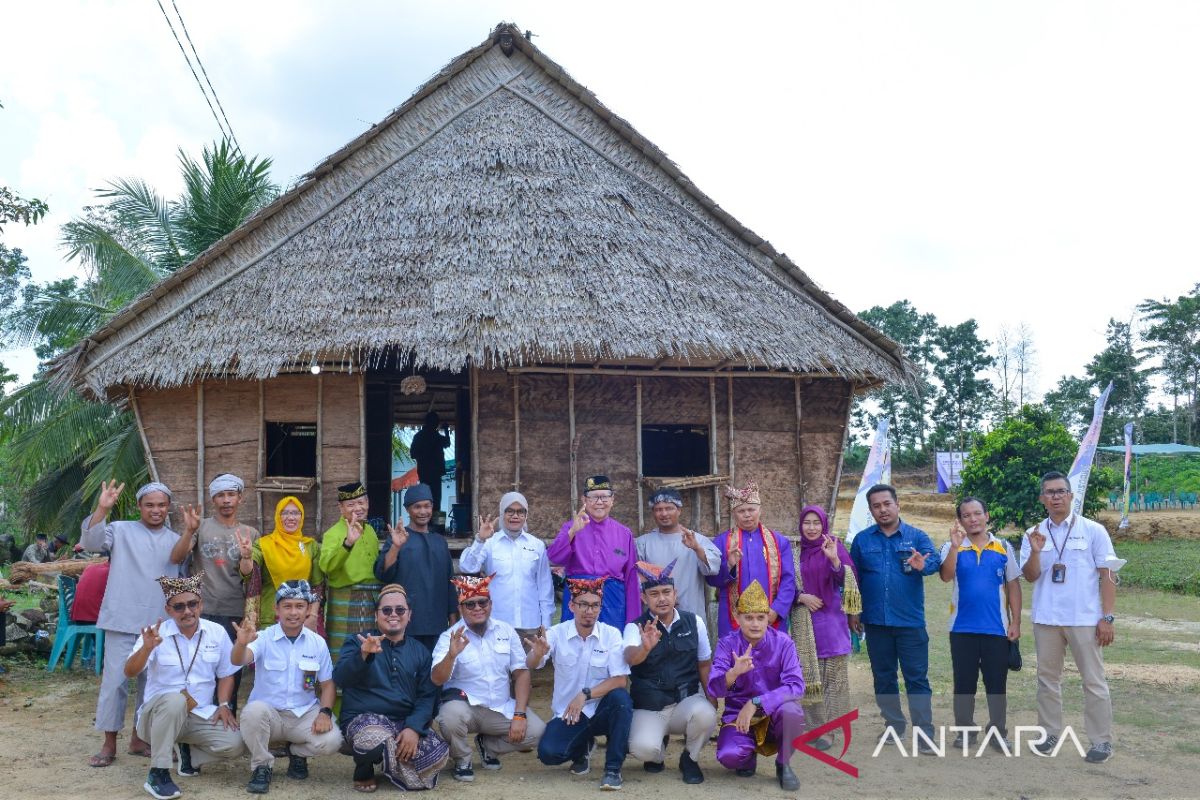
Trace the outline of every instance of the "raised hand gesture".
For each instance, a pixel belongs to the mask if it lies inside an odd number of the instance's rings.
[[[905,562],[918,572],[924,569],[927,556],[919,551],[915,548],[911,548],[912,555]]]
[[[661,632],[656,619],[652,618],[641,627],[640,631],[642,647],[647,654],[654,649],[661,640]]]
[[[399,551],[407,542],[410,535],[403,524],[395,526],[388,524],[386,529],[391,541],[392,548]],[[361,534],[361,525],[360,527],[360,536]],[[349,542],[349,535],[347,538]]]
[[[246,617],[240,625],[236,620],[231,623],[236,631],[235,645],[245,646],[256,640],[258,636],[254,620]]]
[[[735,545],[728,551],[727,559],[729,570],[732,571],[737,568],[743,556],[740,546]]]
[[[364,660],[370,655],[382,652],[382,640],[380,636],[369,634],[366,636],[359,634],[356,637],[360,645],[360,652]]]
[[[1027,532],[1028,539],[1031,547],[1031,551],[1037,553],[1043,550],[1046,544],[1046,535],[1040,531],[1039,527],[1035,526],[1030,528]]]
[[[252,546],[253,542],[248,530],[239,525],[235,531],[235,535],[239,549],[239,559],[244,560],[252,559]],[[244,530],[248,532],[243,533]]]
[[[452,632],[449,641],[449,651],[452,656],[456,658],[466,649],[469,644],[465,626]]]
[[[729,672],[738,677],[754,669],[754,665],[751,650],[747,649],[744,653],[736,657],[734,663]]]
[[[478,519],[476,531],[477,538],[481,541],[486,541],[497,531],[497,526],[498,516],[491,517],[478,515]]]
[[[681,541],[684,547],[694,550],[700,545],[696,537],[696,533],[685,527],[682,530],[682,534]]]
[[[159,618],[155,625],[144,627],[141,632],[143,643],[143,649],[152,650],[156,648],[163,640],[159,631],[163,619]]]
[[[354,514],[354,518],[347,521],[347,533],[345,539],[345,543],[352,546],[361,536],[363,532],[363,525],[357,518],[357,514]]]
[[[200,507],[188,504],[182,507],[185,535],[190,535],[194,534],[201,524],[202,513]]]
[[[822,552],[827,558],[836,568],[840,563],[839,553],[836,541],[833,537],[828,534],[824,534],[821,546]]]
[[[107,482],[102,482],[101,491],[96,506],[106,514],[111,511],[125,487],[124,483],[118,484],[114,479]]]
[[[569,536],[573,539],[575,535],[585,527],[590,521],[590,517],[587,513],[586,509],[586,505],[582,505],[573,519],[571,527],[569,530]]]
[[[953,549],[957,550],[962,544],[965,539],[965,532],[956,517],[953,523],[950,533],[950,541]]]
[[[546,630],[544,626],[540,626],[535,635],[531,637],[524,639],[524,643],[528,651],[535,654],[538,660],[543,658],[550,652],[550,647],[546,634]]]

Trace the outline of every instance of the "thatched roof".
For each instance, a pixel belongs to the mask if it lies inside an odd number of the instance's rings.
[[[835,374],[866,382],[905,381],[911,369],[896,345],[821,290],[802,270],[703,195],[664,154],[507,24],[500,25],[485,42],[451,62],[390,115],[319,165],[290,191],[135,302],[54,364],[55,378],[102,395],[118,385],[177,387],[203,376],[266,378],[316,359],[346,359],[362,365],[390,353],[431,368],[626,361],[749,367]]]

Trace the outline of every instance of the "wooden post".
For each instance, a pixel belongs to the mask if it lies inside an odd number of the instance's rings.
[[[843,427],[843,436],[841,448],[837,455],[837,463],[830,500],[827,511],[831,530],[836,511],[837,497],[838,497],[846,447],[849,431],[849,416],[854,393],[854,385],[852,381],[847,380],[847,396]]]
[[[258,384],[258,434],[256,468],[256,483],[262,480],[265,475],[265,383],[259,379]],[[264,502],[263,493],[256,491],[258,529],[262,535],[264,528]]]
[[[575,381],[573,372],[568,372],[567,378],[568,384],[568,410],[570,477],[571,493],[571,503],[570,516],[574,516],[579,506],[578,489],[577,452],[575,416]]]
[[[797,377],[794,381],[795,405],[796,435],[797,476],[798,486],[798,515],[805,505],[806,490],[805,473],[805,467],[801,429],[802,425],[802,395],[801,378]]]
[[[159,475],[144,426],[133,385],[128,385],[128,395],[142,445],[150,476],[152,481],[159,482]]]
[[[638,528],[639,536],[644,530],[644,514],[643,459],[642,428],[642,378],[638,376],[635,380],[636,390],[636,428],[637,482]]]
[[[360,447],[359,480],[365,487],[367,479],[367,451],[365,415],[366,411],[365,394],[365,375],[361,370],[358,375],[358,390],[360,418],[359,416]]]
[[[204,439],[204,390],[203,379],[196,386],[196,397],[197,409],[196,414],[197,436],[197,502],[203,515],[204,503],[205,446]]]
[[[735,447],[733,378],[731,374],[727,379],[727,411],[728,433],[727,437],[728,445],[728,466],[731,485],[736,486],[735,461]],[[730,513],[730,527],[732,528],[734,520],[731,508]]]
[[[480,513],[480,495],[479,476],[480,472],[479,457],[479,399],[479,378],[478,369],[473,362],[470,369],[471,437],[471,488],[472,520]],[[473,523],[472,530],[476,527]]]
[[[513,417],[514,451],[513,490],[520,491],[521,471],[520,461],[521,457],[520,416],[519,409],[520,385],[520,375],[516,373],[513,377]]]
[[[710,376],[709,381],[710,407],[710,472],[714,475],[719,474],[717,434],[717,414],[715,378]],[[713,536],[717,535],[721,526],[720,501],[720,487],[715,484],[712,488],[713,497],[714,527]]]
[[[323,476],[323,374],[317,374],[316,430],[315,459],[316,516],[314,534],[318,534],[325,529],[322,516],[324,487]],[[360,381],[360,398],[362,386]]]

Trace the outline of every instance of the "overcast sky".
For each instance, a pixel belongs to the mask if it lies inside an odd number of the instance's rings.
[[[482,41],[497,21],[513,21],[537,34],[533,42],[672,157],[704,192],[806,269],[816,281],[855,311],[905,298],[946,325],[974,316],[988,339],[1004,324],[1030,324],[1039,353],[1039,390],[1049,389],[1063,373],[1077,374],[1101,347],[1108,318],[1129,319],[1141,298],[1179,295],[1200,279],[1200,105],[1196,102],[1200,60],[1200,4],[1151,2],[883,2],[701,3],[363,2],[175,0],[244,151],[274,157],[276,180],[289,183],[398,105],[447,61]],[[220,134],[155,0],[64,2],[6,4],[0,20],[0,183],[48,201],[52,212],[35,228],[8,227],[4,241],[25,250],[35,277],[44,281],[77,272],[57,248],[58,228],[91,201],[91,191],[115,177],[142,177],[171,197],[179,190],[177,149],[194,154]],[[32,352],[8,352],[0,360],[27,379],[36,365]]]

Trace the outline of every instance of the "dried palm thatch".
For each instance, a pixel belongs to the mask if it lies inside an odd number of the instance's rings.
[[[137,301],[53,365],[55,379],[101,394],[117,385],[179,386],[204,376],[262,379],[316,360],[340,359],[363,365],[396,353],[417,366],[457,370],[467,366],[514,366],[543,362],[662,359],[836,374],[861,381],[907,381],[912,369],[896,345],[820,290],[800,269],[715,205],[658,150],[510,27],[502,24],[486,42],[452,62],[390,116],[318,167],[298,186]]]

